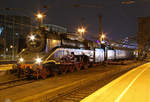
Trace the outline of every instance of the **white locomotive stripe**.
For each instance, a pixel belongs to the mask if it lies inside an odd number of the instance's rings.
[[[46,63],[51,56],[58,50],[61,48],[58,48],[50,54],[43,63]]]

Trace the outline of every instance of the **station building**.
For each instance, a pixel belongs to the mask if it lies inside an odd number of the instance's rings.
[[[15,57],[20,50],[21,49],[24,47],[25,47],[24,41],[26,34],[28,34],[31,30],[31,18],[26,16],[7,15],[0,15],[0,44],[1,49],[0,50],[0,60],[14,60],[15,58]]]

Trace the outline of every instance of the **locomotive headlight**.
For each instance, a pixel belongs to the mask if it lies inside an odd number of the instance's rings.
[[[42,62],[41,58],[37,58],[36,61],[36,63],[40,64]]]
[[[20,58],[19,61],[22,62],[25,60],[22,58]]]
[[[31,39],[29,40],[34,41],[35,39],[35,37],[36,36],[32,35],[28,37]]]

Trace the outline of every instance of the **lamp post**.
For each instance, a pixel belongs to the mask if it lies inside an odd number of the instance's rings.
[[[99,38],[101,46],[103,44],[105,44],[104,38],[105,40],[106,36],[103,32],[102,34],[100,34]],[[104,61],[107,61],[107,49],[104,45]]]
[[[78,27],[78,31],[81,35],[81,39],[83,40],[83,35],[86,31],[87,30],[83,27],[79,28]]]
[[[100,43],[102,43],[100,44],[105,43],[103,42],[106,37],[106,36],[103,32],[99,37]]]
[[[14,43],[13,42],[13,45],[10,45],[10,48],[12,52],[11,56],[12,54],[12,59],[13,61],[15,56],[14,51],[14,45],[13,47]]]

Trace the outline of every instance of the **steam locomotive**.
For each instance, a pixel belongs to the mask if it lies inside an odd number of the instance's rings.
[[[106,46],[100,48],[100,46],[98,43],[87,40],[84,40],[78,39],[79,37],[73,34],[57,33],[45,30],[44,28],[39,28],[27,35],[26,40],[27,48],[21,51],[18,55],[17,66],[18,77],[25,76],[32,77],[38,79],[41,77],[44,79],[48,76],[51,75],[56,75],[60,73],[64,74],[68,72],[68,71],[72,72],[75,70],[86,69],[90,66],[94,65],[95,63],[99,63],[104,61],[104,60],[125,59],[129,58],[134,55],[133,54],[134,50],[125,49],[117,48],[116,49],[105,47]],[[68,60],[70,55],[73,51],[75,57],[74,61],[72,61]]]

